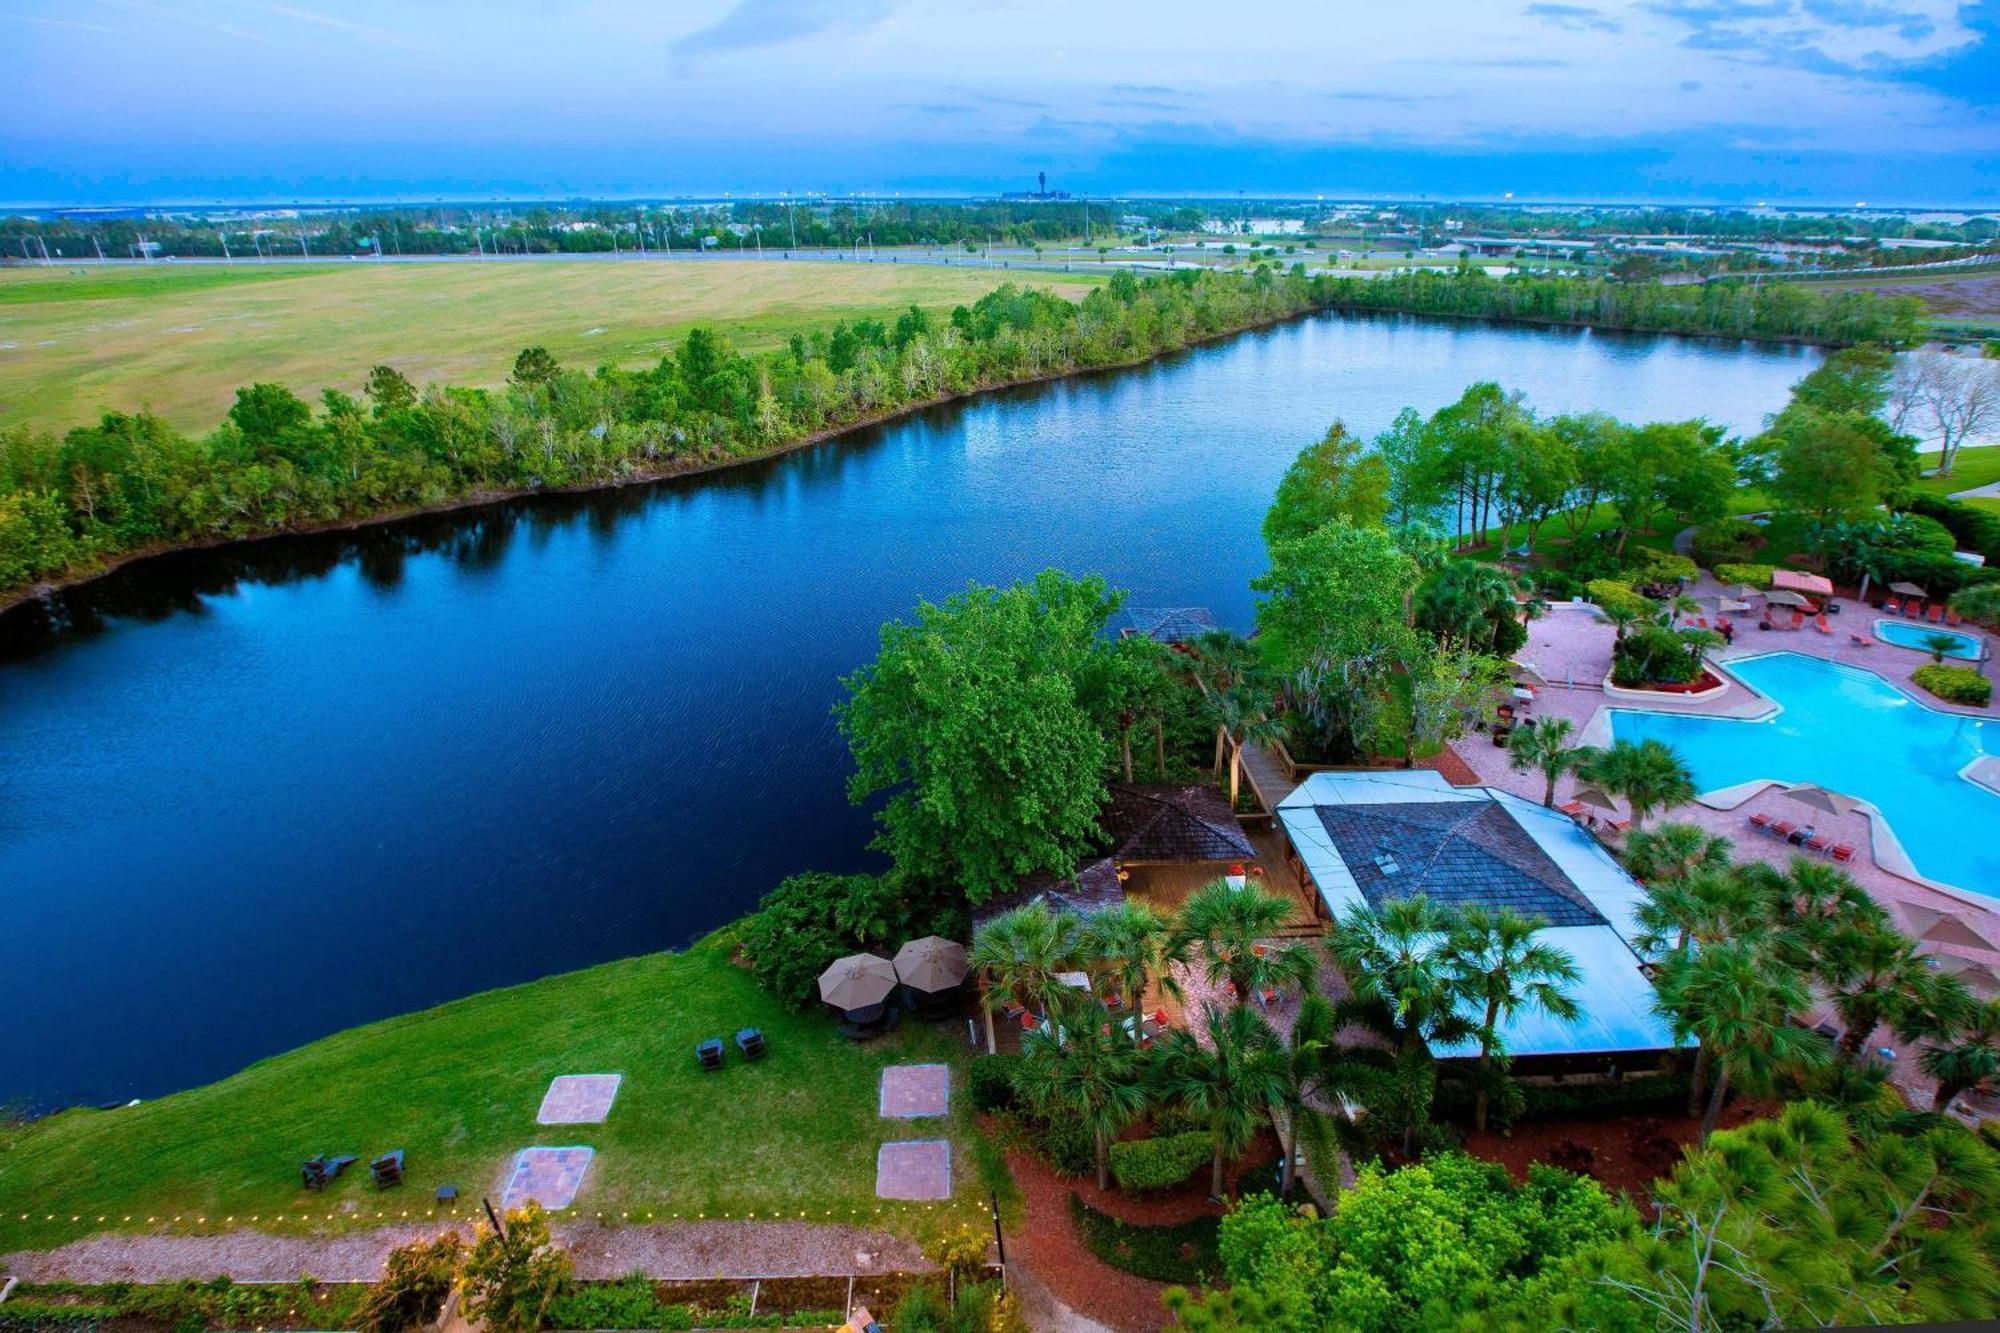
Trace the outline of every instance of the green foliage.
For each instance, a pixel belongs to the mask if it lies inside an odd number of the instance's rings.
[[[531,1333],[547,1326],[551,1306],[569,1282],[573,1264],[568,1253],[554,1246],[544,1210],[532,1201],[506,1217],[504,1236],[482,1225],[463,1269],[464,1310],[469,1321],[482,1322],[491,1333]]]
[[[1713,571],[1720,582],[1730,585],[1741,584],[1757,588],[1768,587],[1776,567],[1769,564],[1742,562],[1727,562],[1713,566]]]
[[[1263,537],[1268,545],[1298,539],[1336,518],[1360,526],[1380,525],[1387,509],[1388,465],[1377,453],[1364,452],[1365,442],[1349,433],[1337,420],[1320,441],[1301,452],[1281,478],[1272,504],[1263,521]]]
[[[1166,1188],[1183,1183],[1201,1166],[1210,1160],[1213,1139],[1205,1130],[1113,1143],[1110,1152],[1111,1171],[1120,1188],[1134,1192]]]
[[[807,1008],[817,997],[817,977],[835,959],[859,951],[891,952],[907,940],[933,934],[955,937],[963,932],[963,908],[940,900],[943,895],[903,884],[889,876],[841,875],[810,871],[788,877],[762,899],[759,908],[739,925],[738,942],[756,977],[769,990],[797,1008]]]
[[[1695,561],[1687,557],[1650,547],[1636,547],[1626,553],[1621,579],[1630,584],[1653,583],[1690,582],[1697,578],[1699,571]]]
[[[1153,1281],[1190,1283],[1216,1280],[1222,1267],[1216,1246],[1221,1219],[1203,1216],[1185,1223],[1155,1226],[1128,1223],[1094,1209],[1072,1193],[1069,1208],[1078,1235],[1092,1254],[1108,1265]]]
[[[1984,706],[1991,700],[1991,681],[1972,668],[1925,663],[1912,673],[1913,682],[1938,698],[1955,703]]]
[[[1506,1116],[1495,1118],[1516,1126],[1547,1120],[1614,1119],[1628,1116],[1678,1114],[1684,1109],[1690,1085],[1686,1073],[1637,1076],[1616,1082],[1519,1083],[1520,1101]],[[1439,1115],[1463,1116],[1473,1110],[1475,1089],[1466,1081],[1452,1081],[1440,1086],[1434,1107]]]
[[[1033,1117],[1033,1140],[1036,1147],[1057,1175],[1074,1178],[1092,1175],[1095,1165],[1096,1138],[1090,1127],[1074,1116],[1057,1112],[1051,1115]]]
[[[194,1331],[209,1329],[252,1330],[284,1325],[332,1328],[357,1327],[369,1288],[348,1284],[320,1284],[307,1277],[293,1283],[239,1284],[222,1278],[146,1284],[119,1282],[97,1285],[67,1282],[19,1283],[0,1310],[0,1328],[10,1333],[90,1333],[128,1321],[141,1327]]]
[[[1527,632],[1521,621],[1521,607],[1516,597],[1521,588],[1517,580],[1492,564],[1456,558],[1428,577],[1417,591],[1414,605],[1415,625],[1439,637],[1447,637],[1479,651],[1503,657],[1510,655],[1526,642]]]
[[[1635,619],[1653,614],[1655,604],[1635,591],[1630,583],[1622,580],[1594,579],[1585,584],[1585,593],[1591,602],[1614,618],[1627,617]]]
[[[1712,569],[1746,562],[1765,546],[1764,531],[1759,525],[1736,519],[1717,519],[1700,525],[1693,531],[1692,552],[1694,560],[1698,565]]]
[[[1612,678],[1615,685],[1631,688],[1693,682],[1702,670],[1699,650],[1674,629],[1649,621],[1623,636],[1614,644]]]
[[[1954,546],[1984,555],[1990,564],[2000,564],[2000,515],[1959,501],[1931,495],[1917,494],[1909,498],[1906,508],[1910,513],[1927,517],[1940,523],[1952,536]]]
[[[459,1275],[464,1258],[464,1244],[457,1232],[447,1231],[430,1240],[417,1240],[390,1252],[382,1279],[371,1287],[355,1324],[360,1333],[401,1333],[436,1321]]]
[[[1618,739],[1612,745],[1593,754],[1579,770],[1584,778],[1624,798],[1632,808],[1634,824],[1639,825],[1649,813],[1688,802],[1696,795],[1692,774],[1672,746],[1650,737],[1637,743]]]
[[[1252,582],[1253,589],[1266,595],[1257,606],[1257,621],[1264,658],[1277,672],[1292,673],[1314,661],[1347,656],[1373,646],[1392,628],[1402,626],[1403,602],[1418,582],[1416,565],[1388,532],[1335,520],[1301,537],[1272,545],[1270,569]]]
[[[888,792],[875,845],[892,856],[900,873],[915,880],[957,884],[972,904],[1012,888],[1026,874],[1067,874],[1096,839],[1115,727],[1107,685],[1113,651],[1102,631],[1121,600],[1099,577],[1076,579],[1047,571],[1004,589],[976,586],[939,604],[920,603],[914,622],[884,625],[878,659],[842,681],[849,695],[835,710],[857,764],[848,792],[857,803]]]
[[[1010,1053],[976,1055],[968,1065],[969,1094],[976,1109],[989,1113],[1012,1109],[1016,1103],[1015,1077],[1021,1057]]]

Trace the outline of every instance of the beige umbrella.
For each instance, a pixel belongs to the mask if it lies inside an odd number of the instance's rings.
[[[1585,784],[1576,788],[1572,795],[1572,800],[1578,803],[1595,807],[1615,814],[1619,808],[1613,798],[1601,788],[1595,785]]]
[[[1977,995],[1986,998],[2000,997],[2000,973],[1992,965],[1953,955],[1931,954],[1930,957],[1939,971],[1955,976]]]
[[[1800,608],[1810,605],[1808,599],[1795,592],[1780,589],[1771,591],[1765,594],[1765,599],[1768,604]]]
[[[1750,585],[1740,583],[1723,590],[1728,597],[1740,600],[1763,595],[1763,591]]]
[[[1782,794],[1797,802],[1838,817],[1854,813],[1859,807],[1855,799],[1814,784],[1806,783],[1783,788]]]
[[[1987,913],[1960,914],[1905,904],[1902,910],[1911,927],[1910,933],[1921,942],[1939,946],[1952,946],[2000,952],[2000,933]]]
[[[844,1011],[850,1011],[881,1003],[893,992],[898,982],[897,972],[890,960],[866,953],[843,957],[832,964],[819,976],[819,992],[824,1001]]]
[[[894,957],[894,970],[903,983],[914,990],[928,994],[949,990],[963,982],[968,970],[966,950],[960,943],[936,935],[906,942]]]
[[[1715,599],[1718,612],[1724,614],[1733,614],[1746,612],[1752,609],[1751,605],[1746,601],[1727,596],[1721,596]]]
[[[1904,597],[1912,597],[1920,599],[1926,599],[1928,595],[1925,589],[1918,585],[1905,581],[1899,581],[1889,585],[1890,591]]]

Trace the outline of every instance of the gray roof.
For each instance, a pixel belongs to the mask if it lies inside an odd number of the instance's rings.
[[[1493,802],[1453,801],[1318,806],[1315,811],[1370,906],[1379,908],[1385,901],[1422,893],[1446,907],[1479,906],[1542,918],[1551,926],[1604,925],[1605,921],[1549,856],[1506,811]]]

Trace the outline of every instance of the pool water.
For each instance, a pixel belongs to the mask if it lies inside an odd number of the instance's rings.
[[[1947,657],[1974,661],[1980,656],[1980,645],[1978,640],[1970,636],[1927,624],[1889,619],[1878,619],[1874,627],[1875,637],[1891,644],[1928,653],[1931,647],[1927,641],[1932,635],[1942,635],[1955,640],[1955,646],[1945,652]]]
[[[1659,739],[1674,747],[1693,772],[1698,789],[1705,792],[1760,779],[1812,783],[1869,801],[1879,808],[1921,875],[1989,897],[2000,897],[2000,795],[1958,777],[1960,770],[1977,758],[2000,751],[2000,723],[1946,714],[1921,705],[1870,671],[1784,651],[1731,662],[1730,672],[1782,706],[1776,717],[1754,722],[1617,709],[1610,713],[1613,736],[1621,740]]]

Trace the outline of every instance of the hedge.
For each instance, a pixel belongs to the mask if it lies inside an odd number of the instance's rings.
[[[1203,1216],[1182,1224],[1151,1226],[1128,1223],[1094,1209],[1073,1194],[1069,1197],[1071,1213],[1079,1237],[1096,1257],[1111,1266],[1153,1281],[1192,1285],[1212,1283],[1222,1276],[1222,1267],[1218,1251],[1219,1217]]]
[[[1724,584],[1745,584],[1759,589],[1768,586],[1775,571],[1775,566],[1768,564],[1740,563],[1723,563],[1713,567],[1717,579]]]
[[[1764,531],[1759,525],[1738,519],[1719,519],[1698,526],[1694,531],[1691,548],[1695,561],[1700,565],[1714,569],[1723,564],[1744,562],[1761,550],[1767,541]]]
[[[1940,699],[1950,702],[1984,707],[1991,699],[1991,681],[1972,668],[1935,664],[1926,664],[1917,668],[1912,675],[1914,683]]]
[[[1608,613],[1613,613],[1621,607],[1628,609],[1635,616],[1651,615],[1655,608],[1654,603],[1636,592],[1628,583],[1615,580],[1595,579],[1586,584],[1585,591],[1591,602]]]
[[[1122,1189],[1133,1192],[1167,1188],[1184,1182],[1196,1169],[1212,1160],[1214,1141],[1210,1133],[1197,1131],[1112,1143],[1109,1154],[1110,1170]]]
[[[974,1106],[979,1111],[991,1113],[1012,1109],[1016,1104],[1014,1077],[1021,1057],[1013,1054],[992,1054],[975,1056],[969,1064],[968,1076],[970,1096]]]
[[[1905,506],[1906,512],[1935,520],[1946,528],[1961,548],[1981,554],[1990,562],[2000,563],[2000,517],[1981,509],[1950,499],[1926,495],[1915,495]]]
[[[1696,562],[1684,556],[1651,548],[1639,547],[1627,553],[1623,570],[1620,576],[1622,581],[1633,584],[1675,581],[1693,581],[1699,574]]]

